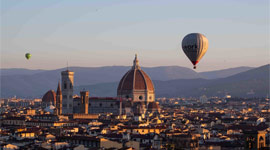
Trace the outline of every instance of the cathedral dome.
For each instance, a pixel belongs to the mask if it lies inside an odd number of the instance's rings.
[[[54,105],[56,102],[56,94],[53,90],[49,90],[49,91],[45,93],[42,99],[42,103],[50,104]]]
[[[134,90],[132,91],[140,90],[154,91],[154,86],[150,78],[140,67],[138,63],[137,56],[137,54],[134,61],[134,64],[132,68],[123,76],[119,83],[117,91],[118,95],[122,93],[122,92],[129,91]]]

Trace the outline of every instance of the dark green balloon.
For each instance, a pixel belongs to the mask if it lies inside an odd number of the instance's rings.
[[[25,56],[28,61],[31,57],[31,54],[30,53],[26,53]]]

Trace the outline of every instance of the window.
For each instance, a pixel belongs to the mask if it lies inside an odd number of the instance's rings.
[[[70,95],[69,97],[71,100],[72,96],[72,95]]]
[[[67,89],[67,85],[68,84],[64,83],[64,89]]]
[[[150,95],[149,97],[150,101],[152,98]]]
[[[72,89],[72,83],[70,83],[70,89]]]
[[[69,104],[70,109],[72,106],[72,104]]]
[[[66,99],[67,97],[67,95],[63,95],[63,98]]]
[[[112,102],[110,106],[113,107],[113,106]]]
[[[91,103],[89,103],[89,106],[91,106]]]
[[[127,94],[126,96],[127,100],[129,97]]]
[[[139,96],[139,99],[142,100],[143,98],[143,96]]]
[[[100,103],[99,106],[102,107],[102,103]]]

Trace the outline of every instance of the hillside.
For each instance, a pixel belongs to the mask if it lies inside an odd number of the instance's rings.
[[[11,97],[15,95],[19,97],[41,97],[44,93],[44,91],[51,89],[55,89],[56,86],[61,77],[61,71],[66,70],[66,68],[63,68],[55,70],[40,70],[32,71],[34,70],[14,69],[9,70],[5,69],[1,69],[1,97]],[[114,82],[119,82],[121,78],[130,68],[126,66],[108,66],[106,67],[70,67],[69,70],[75,71],[74,80],[74,86],[89,85],[105,83]],[[198,78],[199,76],[196,72],[188,68],[173,66],[166,66],[162,67],[147,67],[142,69],[150,75],[153,80],[167,80],[183,78],[184,79],[194,78]]]
[[[198,97],[202,95],[213,96],[218,96],[222,97],[227,94],[231,94],[232,96],[243,97],[265,97],[269,92],[269,64],[264,66],[260,67],[225,78],[208,80],[210,79],[200,79],[202,78],[194,79],[179,79],[166,81],[162,81],[154,80],[155,89],[156,93],[156,97]],[[114,83],[109,83],[93,85],[79,86],[76,91],[78,93],[80,89],[85,89],[89,90],[91,95],[96,96],[116,96],[116,90],[119,82],[112,82]]]
[[[187,68],[174,66],[145,68],[142,69],[152,78],[154,83],[157,97],[173,97],[180,96],[182,97],[199,96],[204,94],[208,96],[223,96],[226,94],[230,94],[234,96],[252,97],[255,96],[265,96],[269,91],[269,64],[261,67],[256,68],[227,77],[216,79],[203,79],[199,74],[192,70]],[[15,95],[19,97],[41,97],[47,91],[51,89],[55,89],[60,78],[60,72],[66,68],[61,69],[32,73],[21,75],[5,75],[1,76],[1,97],[11,97]],[[76,67],[69,68],[75,72],[75,94],[78,94],[80,90],[84,89],[89,90],[91,95],[96,96],[116,96],[116,91],[118,83],[126,71],[130,69],[130,67],[120,66],[112,66],[108,67],[98,67],[94,68]]]
[[[203,72],[199,72],[199,73],[203,78],[208,79],[226,78],[226,77],[230,76],[243,72],[253,69],[253,67],[237,67],[235,68],[231,68],[220,70],[213,71]]]

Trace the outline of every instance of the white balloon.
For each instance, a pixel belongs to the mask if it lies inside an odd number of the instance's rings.
[[[188,57],[194,66],[194,70],[196,68],[196,64],[199,62],[206,52],[208,48],[208,40],[203,34],[197,33],[193,33],[186,35],[182,41],[182,48],[187,57]]]

